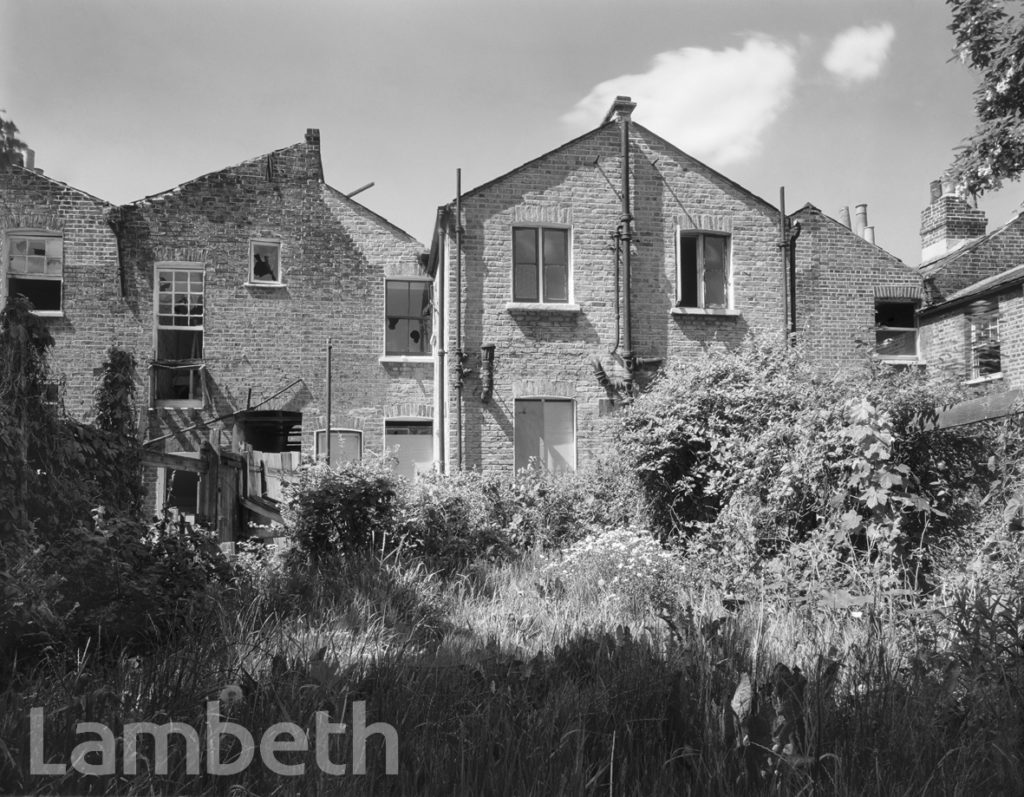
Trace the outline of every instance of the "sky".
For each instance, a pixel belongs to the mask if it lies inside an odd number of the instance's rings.
[[[974,130],[973,98],[976,76],[953,58],[948,9],[942,0],[434,0],[0,0],[0,106],[17,125],[46,174],[116,204],[129,202],[236,163],[302,141],[306,128],[320,128],[326,181],[345,193],[374,182],[357,200],[428,245],[436,208],[454,198],[458,167],[464,191],[498,176],[599,125],[616,94],[626,94],[638,102],[633,119],[776,206],[783,186],[789,212],[809,202],[835,218],[842,207],[865,203],[879,244],[914,267],[920,263],[919,215],[958,144]],[[1006,223],[1024,199],[1022,186],[1012,183],[980,201],[992,227]]]

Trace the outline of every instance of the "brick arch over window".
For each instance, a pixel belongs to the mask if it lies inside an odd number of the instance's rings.
[[[554,224],[571,226],[573,222],[573,209],[569,206],[541,204],[528,204],[517,206],[513,212],[513,224]]]
[[[64,221],[60,216],[49,214],[19,214],[9,213],[0,215],[0,225],[7,230],[27,229],[61,233],[64,229]]]
[[[517,380],[513,382],[513,398],[547,397],[573,399],[576,397],[576,387],[575,382],[564,380],[557,380],[541,378],[532,378],[523,380]]]
[[[156,246],[153,250],[153,254],[155,262],[184,262],[206,264],[208,257],[208,250],[204,248],[194,247],[182,247]]]
[[[386,419],[400,418],[405,419],[413,419],[432,420],[433,416],[431,404],[406,402],[404,403],[392,404],[385,408],[384,414]]]
[[[708,214],[694,214],[684,213],[677,216],[676,223],[682,232],[708,231],[729,234],[733,233],[733,221],[731,216]]]

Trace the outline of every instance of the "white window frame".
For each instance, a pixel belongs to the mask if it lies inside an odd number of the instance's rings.
[[[186,399],[173,399],[159,398],[156,394],[156,365],[150,366],[153,370],[151,382],[152,397],[151,402],[153,406],[173,408],[200,408],[206,405],[205,359],[206,345],[205,329],[207,285],[205,269],[205,263],[186,261],[160,261],[154,264],[153,279],[153,360],[157,361],[159,353],[159,336],[161,331],[184,331],[201,333],[202,356],[199,358],[203,363],[189,367],[192,371],[199,372],[195,375],[199,385],[199,396]],[[203,323],[199,325],[162,325],[159,320],[160,278],[160,271],[200,272],[203,276]]]
[[[875,344],[876,352],[878,347],[878,333],[888,332],[901,333],[914,332],[914,355],[894,355],[878,354],[879,358],[884,362],[901,363],[909,363],[918,362],[920,358],[920,330],[916,323],[913,327],[904,327],[888,326],[877,324],[877,317],[874,329],[876,337]],[[876,317],[880,305],[903,305],[908,306],[913,310],[916,306],[916,302],[876,299],[875,304]]]
[[[417,416],[397,416],[385,418],[383,424],[383,452],[386,457],[389,451],[388,444],[388,428],[393,425],[402,426],[415,426],[429,429],[429,437],[431,444],[431,462],[433,465],[434,459],[433,452],[434,430],[434,422],[432,418]]]
[[[264,238],[251,239],[249,243],[248,266],[248,274],[246,286],[257,287],[285,287],[283,256],[283,246],[280,239]],[[255,272],[256,246],[275,248],[277,256],[277,280],[257,278]]]
[[[571,412],[572,454],[570,470],[574,472],[578,469],[578,416],[576,400],[562,396],[522,396],[514,398],[513,407],[513,469],[517,470],[517,449],[516,440],[517,424],[515,420],[518,416],[516,410],[519,402],[561,403],[569,405]],[[543,472],[551,472],[548,468],[546,462],[537,462]]]
[[[314,445],[314,459],[320,461],[326,454],[326,428],[314,429],[313,437]],[[357,462],[361,461],[363,457],[363,432],[359,429],[340,427],[331,427],[329,432],[343,435],[348,434],[355,435],[359,445],[359,454]],[[334,452],[334,448],[332,444],[332,456]]]
[[[733,242],[731,233],[715,230],[685,228],[677,224],[675,239],[676,307],[681,309],[734,310],[733,261]],[[705,296],[704,243],[706,237],[725,239],[726,249],[725,259],[726,283],[726,303],[724,307],[715,306],[708,307]],[[682,271],[681,242],[684,237],[697,239],[697,305],[683,305],[683,276]]]
[[[381,362],[429,362],[433,359],[434,309],[433,282],[429,277],[413,276],[396,276],[384,278],[384,331],[382,345],[383,354],[380,358]],[[427,286],[429,314],[423,317],[428,320],[428,327],[425,343],[425,351],[421,353],[406,352],[402,353],[389,352],[387,342],[388,308],[387,304],[388,286],[392,282],[421,283]],[[398,318],[410,318],[405,315]]]
[[[970,382],[982,382],[1002,378],[1002,359],[999,318],[998,312],[968,316],[969,331],[968,344]],[[982,374],[979,353],[981,349],[978,338],[979,328],[983,324],[990,327],[994,330],[994,346],[999,351],[1000,359],[1000,367],[998,371]],[[991,338],[987,341],[988,347],[992,346]]]
[[[44,239],[61,241],[60,272],[58,276],[45,273],[46,265],[44,262],[44,274],[20,274],[15,277],[41,281],[54,281],[59,283],[60,296],[58,309],[33,309],[32,313],[40,317],[61,317],[65,314],[63,309],[64,293],[64,246],[66,242],[63,232],[41,228],[24,228],[7,230],[4,237],[2,269],[3,278],[0,282],[0,305],[5,304],[10,294],[11,260],[16,256],[13,249],[15,239]]]
[[[574,301],[573,229],[571,225],[552,223],[516,223],[512,225],[511,247],[512,251],[511,262],[511,303],[526,305],[546,305],[559,306],[572,305]],[[566,299],[546,299],[544,288],[543,234],[545,230],[565,231],[566,235]],[[516,296],[516,259],[515,232],[523,229],[535,230],[537,235],[537,299],[524,299]]]

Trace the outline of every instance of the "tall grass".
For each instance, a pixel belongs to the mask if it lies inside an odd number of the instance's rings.
[[[422,566],[356,560],[307,582],[264,570],[259,584],[225,595],[213,612],[190,619],[158,652],[144,656],[55,653],[32,672],[22,673],[0,693],[0,785],[7,792],[42,794],[254,794],[623,795],[776,793],[785,794],[1022,794],[1021,673],[1006,667],[972,671],[968,659],[953,657],[949,629],[933,614],[809,610],[756,595],[735,611],[724,609],[722,596],[677,572],[678,578],[646,601],[595,585],[594,572],[539,552],[509,565],[476,567],[445,577]],[[302,777],[279,776],[257,762],[236,776],[188,775],[182,749],[173,747],[168,773],[160,776],[142,764],[137,775],[38,777],[29,772],[28,719],[31,707],[45,708],[47,760],[67,763],[77,742],[76,722],[104,722],[118,734],[125,722],[175,720],[203,728],[205,703],[236,684],[242,698],[220,706],[227,717],[257,734],[275,722],[290,721],[311,730],[317,710],[349,723],[353,701],[365,701],[367,721],[393,724],[399,737],[399,773],[386,776],[382,743],[371,741],[367,774],[329,777],[318,771],[313,754],[281,754],[281,760],[307,763]],[[743,672],[762,682],[778,663],[800,667],[807,679],[801,744],[791,755],[751,755],[739,749],[744,730],[730,729],[729,706]],[[352,764],[348,737],[333,737],[332,760]]]

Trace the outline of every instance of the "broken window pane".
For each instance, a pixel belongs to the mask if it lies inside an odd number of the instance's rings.
[[[280,243],[274,242],[253,242],[251,247],[252,255],[250,274],[250,280],[254,282],[280,282]]]
[[[424,280],[388,280],[386,284],[385,297],[385,354],[398,356],[405,355],[427,355],[431,353],[430,339],[431,335],[431,282]]]

